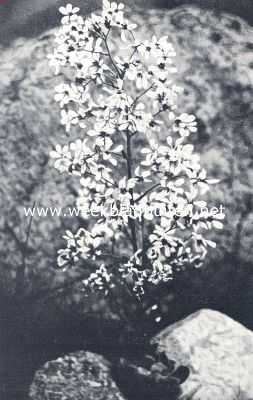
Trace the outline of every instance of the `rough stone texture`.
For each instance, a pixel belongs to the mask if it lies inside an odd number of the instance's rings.
[[[247,252],[241,245],[245,238],[243,234],[249,222],[248,214],[252,211],[252,179],[253,175],[252,162],[253,137],[251,133],[253,125],[253,112],[251,99],[253,79],[253,59],[252,54],[253,40],[253,30],[239,19],[226,15],[218,16],[213,13],[185,7],[163,14],[153,15],[142,27],[141,35],[146,37],[154,30],[158,36],[168,33],[177,50],[179,71],[178,82],[185,88],[185,93],[181,98],[182,109],[196,114],[199,121],[199,134],[192,140],[202,157],[202,161],[211,175],[218,177],[221,181],[210,194],[209,205],[224,205],[226,209],[226,222],[224,231],[214,234],[218,242],[217,251],[211,252],[211,256],[216,260],[223,257],[226,252],[234,252],[242,261],[248,261],[252,259],[252,245],[247,246]]]
[[[21,36],[32,37],[56,25],[58,20],[57,9],[63,4],[62,0],[31,0],[2,0],[0,3],[1,10],[0,17],[0,43],[8,44],[14,39]],[[216,12],[228,12],[244,18],[247,21],[252,24],[253,22],[253,4],[252,0],[166,0],[124,0],[124,4],[131,5],[134,9],[137,6],[142,6],[146,8],[158,7],[159,8],[172,8],[184,5],[189,4],[212,10]],[[81,7],[83,12],[93,11],[102,5],[102,0],[97,0],[93,1],[89,0],[72,0],[72,4]]]
[[[61,0],[10,0],[0,0],[0,43],[7,45],[17,37],[33,37],[57,25],[59,20],[58,11],[59,7],[68,3]],[[123,4],[130,5],[134,8],[141,6],[146,8],[161,7],[167,7],[167,0],[125,0]],[[79,7],[84,14],[94,11],[102,6],[102,0],[71,0],[72,4]]]
[[[46,36],[43,40],[26,41],[19,41],[11,48],[2,53],[0,91],[1,95],[0,108],[0,134],[1,138],[0,157],[0,177],[1,183],[0,192],[1,214],[0,223],[1,263],[8,273],[9,266],[16,268],[20,265],[21,259],[19,241],[24,241],[29,220],[24,214],[23,206],[31,206],[36,199],[38,205],[57,207],[71,205],[74,201],[73,189],[66,179],[56,174],[52,167],[48,167],[48,153],[53,144],[64,139],[64,132],[59,123],[59,111],[53,101],[53,90],[56,80],[48,67],[47,54],[52,43]],[[69,223],[65,217],[34,217],[29,243],[29,251],[27,257],[27,272],[34,289],[50,279],[55,272],[53,268],[55,264],[56,252],[64,227]],[[11,227],[17,238],[9,230],[5,230],[6,223]],[[57,273],[57,280],[62,281],[62,276]]]
[[[253,399],[253,383],[252,379],[253,369],[253,333],[240,324],[221,313],[210,310],[204,309],[193,314],[187,318],[167,328],[155,337],[154,341],[159,344],[159,350],[165,351],[166,355],[179,363],[186,365],[190,368],[190,376],[182,386],[183,394],[185,395],[184,399],[199,400],[210,400],[217,399],[230,400],[234,399],[249,400]]]
[[[61,0],[15,0],[9,1],[2,0],[0,4],[0,43],[7,45],[15,38],[24,36],[27,37],[33,37],[50,28],[57,25],[59,19],[58,10],[61,5],[67,4],[68,3]],[[96,0],[92,1],[90,0],[72,0],[72,4],[81,7],[83,13],[87,13],[95,10],[101,6],[102,0]]]
[[[252,19],[253,4],[251,0],[239,0],[241,1],[235,0],[164,0],[164,6],[171,7],[186,5],[193,5],[202,7],[208,9],[214,9],[217,13],[222,12],[228,12],[244,18],[250,23],[252,24],[253,20]]]
[[[252,96],[253,68],[253,32],[251,27],[238,18],[225,15],[217,15],[211,12],[189,7],[183,7],[166,12],[157,10],[144,12],[131,16],[140,26],[140,33],[145,39],[155,33],[159,36],[168,34],[177,49],[179,70],[178,81],[185,89],[185,94],[181,99],[182,111],[194,112],[199,120],[200,132],[193,140],[210,174],[218,177],[223,181],[210,193],[210,204],[217,205],[221,202],[225,205],[227,217],[224,230],[215,234],[218,241],[217,250],[210,252],[210,257],[215,261],[223,258],[228,252],[238,257],[239,262],[251,261],[253,254],[252,217],[253,213],[252,195],[253,167],[252,155],[253,145],[252,131],[253,127]],[[6,219],[18,237],[24,239],[28,222],[24,215],[23,206],[31,205],[36,200],[38,205],[55,207],[73,205],[75,194],[75,180],[69,180],[59,175],[48,163],[48,154],[54,143],[67,141],[60,123],[59,110],[53,99],[54,87],[58,80],[48,66],[47,55],[52,49],[52,31],[36,39],[27,40],[19,39],[8,50],[2,50],[0,68],[1,75],[0,90],[0,176],[1,182],[0,191],[1,213],[0,224],[3,228]],[[43,282],[53,284],[56,280],[61,282],[64,278],[62,274],[53,272],[56,250],[60,245],[60,238],[66,226],[73,226],[74,218],[48,217],[34,218],[27,262],[28,277],[35,287]],[[17,242],[11,233],[0,229],[0,254],[3,274],[15,276],[15,270],[20,262],[20,254]]]
[[[36,372],[34,379],[30,388],[30,398],[33,400],[109,400],[123,400],[123,397],[110,375],[109,363],[101,356],[90,352],[79,351],[59,358],[56,360],[47,362],[40,370]]]

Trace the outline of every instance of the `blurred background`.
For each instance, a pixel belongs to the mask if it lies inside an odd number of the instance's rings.
[[[23,36],[31,37],[43,31],[56,25],[57,21],[57,9],[64,3],[60,0],[2,0],[0,3],[1,8],[0,13],[0,43],[7,44],[16,37]],[[191,4],[204,8],[216,10],[218,12],[229,12],[244,18],[250,23],[253,23],[253,0],[165,0],[128,0],[124,2],[132,7],[143,7],[147,8],[156,7],[169,9],[180,5]],[[100,7],[101,0],[73,0],[72,3],[77,6],[79,6],[84,13],[92,11]]]
[[[0,400],[27,400],[27,392],[35,370],[46,361],[71,351],[86,349],[103,354],[108,358],[135,353],[144,329],[152,335],[161,329],[203,307],[220,310],[253,330],[253,112],[252,97],[253,75],[253,0],[247,0],[136,0],[125,1],[131,8],[131,16],[139,25],[140,33],[145,39],[154,33],[158,36],[168,35],[177,49],[179,72],[177,80],[186,90],[180,104],[182,111],[193,113],[198,117],[199,132],[192,140],[202,158],[202,162],[211,176],[221,179],[221,183],[209,196],[210,205],[224,204],[226,211],[225,230],[214,234],[218,250],[210,251],[204,268],[200,270],[187,269],[177,276],[171,284],[152,294],[145,307],[158,303],[157,314],[140,313],[124,292],[118,292],[117,302],[93,296],[86,298],[81,290],[81,282],[88,268],[62,273],[55,268],[57,251],[62,245],[61,237],[65,229],[77,227],[80,223],[77,219],[56,217],[35,218],[32,222],[24,216],[23,206],[32,206],[35,200],[38,206],[73,206],[76,194],[76,182],[58,175],[48,160],[48,153],[56,143],[65,143],[67,139],[60,123],[59,109],[54,100],[54,88],[58,81],[49,68],[47,57],[53,46],[52,32],[47,31],[59,23],[58,7],[68,2],[60,0],[1,0],[0,8],[0,207]],[[84,15],[100,7],[101,1],[72,0],[73,5],[80,6]],[[158,325],[155,320],[158,314],[163,317]]]

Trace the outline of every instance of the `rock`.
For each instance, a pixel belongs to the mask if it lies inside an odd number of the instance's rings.
[[[9,45],[13,40],[19,37],[35,37],[39,34],[57,25],[59,20],[58,9],[67,3],[62,0],[45,0],[42,2],[39,0],[12,0],[11,2],[6,0],[1,0],[0,3],[1,10],[0,17],[0,44]],[[124,3],[136,9],[140,6],[147,8],[158,7],[167,7],[166,0],[125,0]],[[70,2],[80,8],[83,14],[95,11],[102,6],[102,0],[74,0]]]
[[[224,14],[218,15],[212,12],[190,7],[182,7],[166,13],[155,12],[146,16],[146,22],[140,24],[141,28],[140,36],[147,37],[154,31],[158,37],[166,32],[176,48],[179,69],[178,82],[186,89],[180,100],[182,109],[196,114],[199,124],[199,134],[192,138],[202,158],[202,164],[206,167],[209,174],[218,178],[222,181],[210,194],[208,200],[209,206],[215,206],[224,205],[226,214],[225,229],[214,233],[214,237],[218,242],[217,251],[210,252],[211,260],[223,260],[225,254],[232,254],[244,263],[252,259],[253,253],[253,238],[247,240],[252,243],[241,251],[241,243],[244,243],[248,215],[252,210],[252,157],[253,141],[251,133],[253,126],[253,108],[250,100],[252,91],[253,73],[252,65],[253,29],[240,19]],[[135,21],[139,23],[140,17],[136,16]]]
[[[252,380],[253,368],[253,333],[237,322],[220,312],[204,309],[191,315],[187,318],[165,329],[153,339],[153,343],[158,343],[158,351],[164,351],[168,358],[173,359],[178,363],[188,366],[190,370],[190,376],[182,386],[183,395],[185,400],[209,400],[218,399],[229,400],[234,399],[249,400],[253,398],[253,384]]]
[[[137,400],[143,399],[150,400],[168,400],[166,399],[174,400],[179,399],[182,393],[181,389],[181,385],[185,382],[189,375],[189,368],[182,366],[176,366],[175,361],[167,359],[166,355],[157,354],[151,353],[153,354],[145,354],[144,357],[139,357],[135,364],[123,358],[114,366],[114,375],[123,392],[128,399]]]
[[[251,133],[253,128],[252,94],[253,68],[252,50],[253,37],[252,28],[239,18],[223,15],[217,15],[212,12],[190,7],[181,7],[167,12],[156,10],[143,12],[132,16],[139,26],[139,35],[146,39],[155,33],[159,36],[167,34],[177,49],[179,70],[177,82],[185,88],[185,94],[181,99],[181,111],[193,112],[198,116],[200,128],[199,133],[193,140],[210,174],[221,179],[220,185],[212,191],[209,200],[210,205],[218,205],[222,202],[226,209],[225,229],[214,234],[218,243],[217,250],[210,253],[211,259],[216,262],[223,259],[227,253],[233,254],[240,263],[251,260],[253,255],[253,236],[250,228],[252,219],[247,216],[253,211],[252,194],[253,165],[252,160],[253,141]],[[13,43],[11,47],[2,51],[0,70],[1,74],[0,91],[0,157],[1,161],[0,170],[1,179],[0,194],[1,209],[0,232],[0,251],[3,280],[9,282],[6,286],[10,287],[21,259],[19,246],[15,237],[24,241],[29,219],[24,215],[24,206],[31,206],[35,200],[38,206],[50,207],[67,207],[75,204],[75,181],[59,175],[48,162],[48,154],[55,143],[64,143],[67,139],[60,124],[60,111],[54,100],[54,87],[60,79],[54,76],[48,65],[47,54],[52,51],[53,32],[51,31],[35,39],[21,39]],[[53,269],[56,258],[56,250],[60,247],[61,237],[65,229],[76,224],[75,219],[62,216],[47,217],[34,217],[29,245],[29,256],[27,260],[27,290],[37,290],[43,282],[46,287],[63,281],[67,275]],[[13,231],[5,230],[6,220]],[[77,132],[70,138],[75,138]],[[70,271],[71,276],[75,273]]]
[[[9,275],[8,266],[12,268],[12,273],[18,268],[21,262],[21,247],[18,242],[24,242],[29,222],[29,218],[25,216],[24,207],[31,206],[36,199],[37,205],[42,205],[54,207],[73,205],[75,197],[69,181],[55,173],[52,168],[48,166],[48,153],[53,144],[64,139],[64,133],[59,120],[59,109],[54,105],[53,96],[53,90],[56,80],[48,66],[47,56],[52,44],[50,37],[30,41],[18,41],[14,46],[3,52],[0,69],[2,76],[0,87],[1,98],[0,105],[0,139],[1,143],[0,154],[1,163],[0,170],[1,182],[0,193],[1,213],[2,217],[0,224],[1,262]],[[54,275],[59,283],[64,279],[62,274],[56,272],[54,268],[56,258],[56,248],[60,245],[59,240],[63,233],[62,229],[68,225],[68,219],[63,216],[48,216],[42,217],[34,217],[28,245],[26,278],[32,288],[27,286],[27,290],[39,288],[45,282],[54,282]],[[10,290],[12,289],[11,283],[7,282]],[[37,278],[33,278],[35,270]]]
[[[79,351],[59,358],[56,360],[47,362],[41,369],[37,371],[31,385],[29,395],[32,400],[95,400],[123,400],[123,397],[111,377],[109,364],[102,356],[92,353],[83,351]]]
[[[241,17],[247,21],[252,24],[253,20],[252,18],[253,4],[251,0],[240,0],[239,2],[236,0],[164,0],[164,7],[172,7],[181,6],[186,4],[189,5],[193,5],[208,9],[211,9],[218,13],[223,12],[231,13]]]
[[[57,25],[58,18],[57,11],[60,6],[64,3],[62,0],[45,0],[42,2],[39,0],[14,0],[10,2],[6,0],[0,2],[1,9],[0,20],[0,43],[7,45],[14,39],[21,36],[29,37],[33,37],[50,28]],[[184,5],[189,4],[207,9],[213,10],[217,13],[226,12],[242,17],[251,24],[253,23],[253,4],[251,0],[162,0],[125,0],[124,3],[135,8],[139,6],[147,8],[151,8],[156,7],[169,9]],[[73,4],[80,7],[83,13],[93,11],[101,6],[102,0],[89,1],[73,0]]]
[[[28,0],[8,1],[2,0],[5,4],[0,4],[1,9],[0,20],[0,43],[6,45],[10,44],[12,40],[21,37],[34,37],[54,26],[56,26],[59,20],[58,11],[59,7],[66,4],[68,4],[61,0],[45,0],[42,2],[39,0]],[[71,3],[82,8],[82,13],[86,14],[97,9],[101,6],[101,0],[93,0],[95,1],[88,0],[84,2],[81,0],[75,0]]]

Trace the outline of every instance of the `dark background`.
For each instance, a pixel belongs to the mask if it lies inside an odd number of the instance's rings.
[[[0,43],[7,45],[14,39],[21,36],[34,36],[43,31],[56,25],[58,21],[58,14],[56,11],[59,6],[69,1],[55,0],[0,0]],[[125,0],[125,4],[129,4],[132,8],[140,6],[148,7],[171,8],[185,4],[193,4],[202,7],[212,9],[218,11],[228,12],[242,17],[252,24],[253,22],[253,0],[134,0]],[[99,8],[101,4],[101,0],[73,0],[72,3],[80,7],[83,13],[89,12]]]

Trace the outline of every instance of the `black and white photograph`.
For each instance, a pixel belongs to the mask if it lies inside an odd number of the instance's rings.
[[[253,11],[253,0],[0,0],[0,400],[253,400]]]

